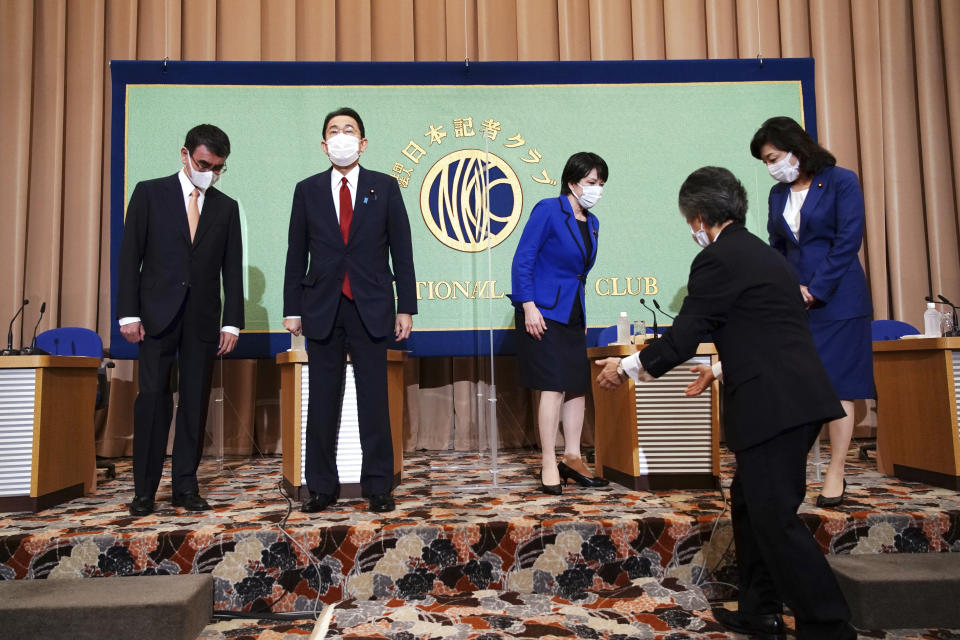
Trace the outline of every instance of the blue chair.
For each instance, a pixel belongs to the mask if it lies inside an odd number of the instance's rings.
[[[875,320],[871,323],[872,339],[874,341],[896,340],[905,335],[918,335],[920,331],[908,323],[894,320],[883,319],[881,320]]]
[[[77,356],[94,357],[101,361],[101,365],[98,369],[97,382],[97,395],[95,403],[95,411],[107,408],[109,398],[109,385],[106,375],[106,369],[115,367],[113,362],[103,362],[104,353],[102,340],[97,333],[89,329],[81,327],[63,327],[47,330],[36,336],[36,346],[51,355],[60,356]],[[113,479],[116,475],[114,464],[109,462],[97,456],[96,466],[106,470],[106,476]]]

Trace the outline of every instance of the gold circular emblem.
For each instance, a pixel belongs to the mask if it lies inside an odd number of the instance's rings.
[[[463,149],[446,155],[434,164],[427,173],[421,185],[420,198],[421,212],[428,228],[439,241],[453,249],[466,252],[478,252],[497,245],[507,238],[517,226],[522,209],[522,191],[517,176],[508,163],[498,156],[478,149]],[[489,180],[488,189],[483,188]],[[487,235],[489,226],[489,244]]]

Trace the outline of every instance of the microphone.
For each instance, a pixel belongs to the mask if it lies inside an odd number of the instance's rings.
[[[41,305],[40,311],[40,315],[34,329],[31,345],[21,350],[21,355],[49,355],[49,353],[44,350],[37,347],[37,330],[45,311],[46,304],[44,300]]]
[[[20,315],[24,308],[29,303],[29,299],[23,299],[22,303],[13,317],[10,322],[8,330],[8,337],[7,348],[0,352],[1,356],[20,355],[20,350],[14,350],[12,344],[13,340],[12,327],[18,315]]]
[[[645,299],[640,297],[639,303],[645,308],[650,311],[653,315],[653,321],[654,337],[655,339],[659,337],[658,332],[658,327],[656,313],[653,309],[649,307],[645,304]]]
[[[665,315],[672,320],[675,320],[675,316],[673,316],[664,312],[656,299],[653,299],[652,301],[655,308],[659,311],[664,315]]]

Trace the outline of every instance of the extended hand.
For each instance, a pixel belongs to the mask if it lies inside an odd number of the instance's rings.
[[[805,307],[809,309],[816,301],[816,299],[809,291],[808,287],[805,285],[800,285],[800,288],[804,303]]]
[[[413,326],[412,315],[405,313],[398,313],[396,317],[395,326],[395,336],[397,341],[403,340],[409,337]]]
[[[687,387],[685,391],[686,396],[691,397],[699,395],[707,388],[711,385],[715,378],[711,365],[696,365],[690,369],[691,372],[698,373],[698,378]]]
[[[603,369],[597,377],[598,384],[604,389],[617,389],[626,378],[626,375],[621,376],[617,370],[620,363],[621,359],[617,357],[609,357],[602,360],[596,360],[595,364],[603,367]]]
[[[135,343],[141,342],[146,335],[141,322],[133,322],[121,326],[120,329],[122,335],[128,342]]]
[[[235,347],[238,341],[238,336],[226,331],[221,331],[220,334],[217,356],[221,356],[230,353]]]

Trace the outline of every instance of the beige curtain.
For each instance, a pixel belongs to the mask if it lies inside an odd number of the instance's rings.
[[[960,0],[69,0],[0,0],[0,193],[4,194],[0,248],[8,275],[0,281],[0,308],[11,312],[22,298],[47,301],[48,312],[39,329],[73,325],[92,327],[106,338],[110,324],[109,225],[110,59],[267,60],[578,60],[788,57],[815,57],[819,137],[843,165],[859,172],[868,206],[864,255],[877,318],[894,318],[921,325],[922,297],[930,291],[960,300],[960,253],[958,249],[960,165]],[[446,361],[413,363],[408,369],[409,447],[473,447],[484,434],[464,432],[460,426],[476,410],[474,398],[486,379],[479,362]],[[268,362],[230,363],[224,365],[224,394],[255,392],[224,417],[229,428],[254,435],[233,437],[238,452],[248,440],[267,450],[276,450],[276,373]],[[119,367],[100,449],[115,451],[128,439],[134,376],[132,362]],[[510,364],[500,363],[501,425],[509,442],[533,443],[531,398],[509,396]]]

